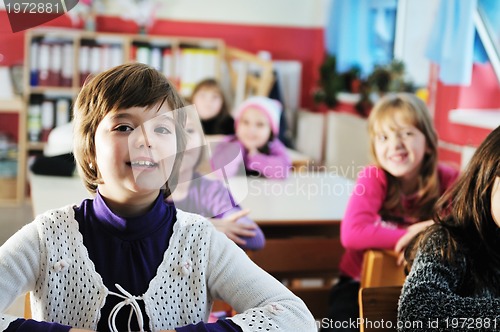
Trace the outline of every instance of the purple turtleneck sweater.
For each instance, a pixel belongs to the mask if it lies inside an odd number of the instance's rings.
[[[154,203],[150,211],[141,217],[124,218],[117,215],[110,210],[99,192],[94,199],[85,199],[80,206],[74,206],[75,218],[79,224],[79,229],[83,237],[83,241],[91,259],[95,265],[96,270],[102,278],[105,285],[109,290],[121,294],[114,284],[118,284],[133,295],[139,296],[145,293],[151,280],[155,277],[157,269],[162,262],[164,253],[168,247],[176,217],[175,207],[164,202],[161,193]],[[10,324],[6,332],[43,332],[69,332],[70,327],[55,323],[39,322],[32,320],[18,319]],[[175,328],[180,332],[194,331],[198,332],[207,331],[242,331],[239,327],[230,320],[220,320],[214,323],[202,323]],[[108,295],[104,306],[101,311],[101,318],[98,324],[98,332],[109,331],[107,321],[112,309],[121,299],[113,295]],[[116,325],[119,331],[127,331],[129,310],[119,311],[116,321]],[[143,301],[138,301],[144,316],[144,328],[149,327],[149,319],[145,313]],[[139,330],[137,321],[132,319],[132,330]]]

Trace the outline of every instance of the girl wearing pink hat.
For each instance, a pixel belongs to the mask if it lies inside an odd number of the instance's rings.
[[[233,154],[229,152],[232,143],[239,145],[247,175],[257,175],[269,178],[287,178],[291,165],[291,161],[284,144],[280,142],[278,138],[279,124],[282,108],[281,103],[275,100],[265,97],[258,96],[252,97],[243,102],[236,110],[234,114],[235,120],[235,135],[229,137],[222,143],[218,146],[214,154],[213,160],[213,164],[221,167],[232,162],[228,159]],[[226,168],[231,174],[231,169]]]

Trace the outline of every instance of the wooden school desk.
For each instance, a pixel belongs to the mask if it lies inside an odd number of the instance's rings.
[[[251,209],[250,217],[258,223],[266,237],[266,247],[259,251],[249,252],[249,256],[260,266],[278,279],[283,281],[299,296],[303,299],[317,318],[326,317],[328,295],[332,279],[338,275],[338,265],[343,251],[339,237],[340,223],[349,197],[354,188],[354,181],[326,172],[292,172],[286,180],[273,180],[261,178],[235,178],[230,180],[230,187],[236,189],[233,194],[242,207]],[[48,210],[70,204],[78,204],[85,198],[91,197],[84,187],[80,177],[55,177],[30,174],[30,179],[33,210],[36,215]],[[295,279],[310,278],[324,280],[324,284],[314,287],[299,287]]]
[[[277,226],[285,224],[291,225],[312,224],[320,225],[338,223],[343,216],[348,199],[354,187],[354,182],[341,176],[326,172],[292,172],[286,180],[275,180],[260,178],[234,178],[231,183],[234,183],[236,188],[247,187],[247,193],[240,191],[237,198],[242,206],[251,210],[250,216],[261,225]],[[79,176],[69,177],[38,175],[30,173],[29,178],[34,215],[42,213],[50,209],[58,208],[71,203],[79,204],[83,199],[93,197],[85,188]]]

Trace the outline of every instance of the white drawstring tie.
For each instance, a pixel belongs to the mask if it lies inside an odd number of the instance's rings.
[[[109,291],[109,294],[114,295],[124,300],[115,305],[116,306],[112,309],[108,318],[108,326],[111,332],[119,332],[116,326],[116,317],[118,313],[123,307],[127,305],[131,305],[131,308],[128,321],[128,331],[131,331],[131,320],[133,312],[136,314],[138,323],[140,329],[139,332],[144,332],[143,324],[144,324],[142,312],[137,300],[143,300],[142,296],[133,296],[118,284],[114,284],[120,292],[124,294],[124,295]]]

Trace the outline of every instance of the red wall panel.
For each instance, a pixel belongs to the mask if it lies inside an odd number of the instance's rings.
[[[472,80],[470,86],[458,86],[444,85],[440,80],[437,84],[435,115],[435,123],[440,139],[452,143],[460,145],[465,145],[478,146],[491,131],[491,130],[450,123],[448,117],[451,110],[459,108],[500,108],[500,87],[490,64],[475,64],[473,68]]]
[[[11,65],[23,63],[24,51],[24,32],[12,33],[8,17],[6,11],[0,11],[0,65],[3,66],[11,66]]]
[[[7,134],[14,140],[17,142],[18,140],[18,134],[17,130],[18,126],[19,114],[17,113],[0,113],[0,132]]]
[[[444,163],[456,169],[460,169],[461,163],[461,154],[457,152],[441,148],[438,148],[438,156],[439,161]]]
[[[500,108],[500,87],[492,66],[489,62],[485,64],[474,64],[473,68],[472,83],[471,85],[462,87],[459,103],[461,108]]]
[[[0,66],[9,66],[17,64],[22,64],[24,61],[24,37],[25,31],[13,33],[11,29],[9,20],[6,11],[0,9]],[[50,26],[55,27],[66,27],[70,28],[72,27],[70,19],[66,14],[45,24],[41,26],[48,27]]]
[[[167,20],[158,20],[151,28],[148,33],[153,35],[190,36],[223,39],[227,45],[255,53],[261,50],[270,51],[274,60],[296,60],[302,62],[302,78],[301,105],[305,107],[312,107],[311,91],[318,78],[318,69],[323,60],[324,52],[324,36],[322,28],[309,28],[231,24],[190,22]],[[137,29],[136,25],[116,17],[105,17],[98,20],[97,24],[100,31],[136,33]]]

